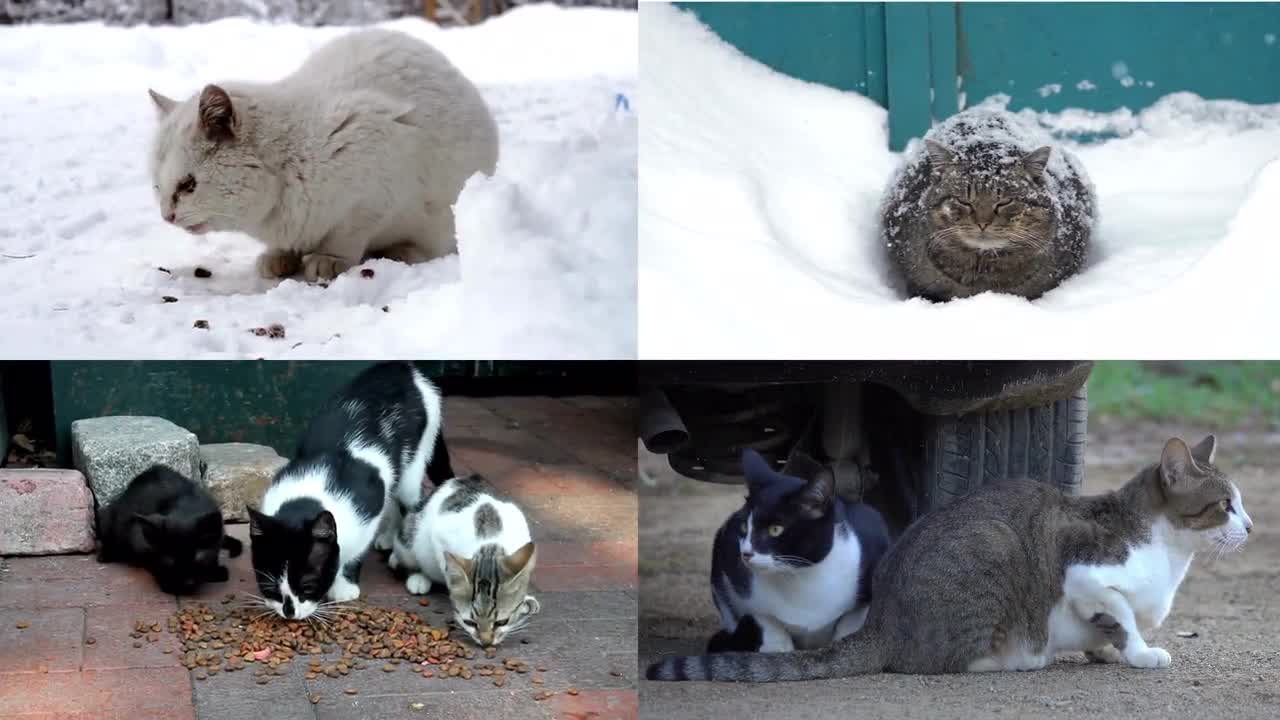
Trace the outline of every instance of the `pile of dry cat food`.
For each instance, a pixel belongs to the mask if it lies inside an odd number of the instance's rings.
[[[235,594],[224,597],[221,610],[202,603],[187,605],[167,619],[167,629],[180,642],[174,649],[182,653],[181,663],[200,681],[217,674],[253,668],[258,685],[288,674],[288,664],[301,656],[309,656],[306,679],[336,678],[377,663],[385,673],[405,668],[426,678],[489,679],[495,686],[503,687],[512,675],[529,675],[532,686],[541,687],[543,666],[532,667],[519,658],[507,658],[494,663],[498,650],[488,647],[476,663],[478,650],[449,636],[449,629],[431,626],[422,616],[406,610],[354,604],[330,611],[322,622],[287,622],[260,606],[234,606]],[[138,620],[131,635],[137,640],[158,641],[162,623]],[[542,689],[534,699],[545,699],[554,693]],[[359,689],[351,687],[344,691],[354,696]]]

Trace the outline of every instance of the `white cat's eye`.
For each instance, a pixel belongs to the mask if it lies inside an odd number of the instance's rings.
[[[748,526],[746,522],[742,522],[740,526],[741,533],[745,535],[748,531]]]
[[[781,525],[774,524],[769,526],[767,530],[770,537],[778,537],[783,533],[784,529]]]
[[[177,192],[182,193],[188,193],[193,192],[196,186],[196,181],[193,175],[187,175],[176,187]]]
[[[1229,513],[1233,511],[1232,502],[1229,500],[1223,500],[1219,502],[1219,504],[1222,510]]]

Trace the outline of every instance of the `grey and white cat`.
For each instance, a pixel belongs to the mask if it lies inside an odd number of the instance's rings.
[[[410,572],[405,584],[411,594],[427,594],[435,582],[446,585],[458,624],[481,646],[495,646],[520,629],[541,608],[535,597],[528,594],[529,581],[536,561],[536,546],[532,543],[527,521],[521,509],[477,475],[451,479],[439,486],[421,505],[407,514],[388,561],[392,568]]]
[[[717,533],[713,547],[711,581],[713,598],[724,628],[709,642],[708,653],[730,650],[775,652],[823,647],[861,628],[871,596],[872,572],[890,542],[886,523],[878,511],[865,503],[848,503],[836,495],[832,475],[820,472],[808,481],[773,470],[758,452],[746,450],[742,462],[748,493],[744,506],[730,516]]]
[[[1233,550],[1243,545],[1253,527],[1238,490],[1214,464],[1216,440],[1210,435],[1193,449],[1176,437],[1166,442],[1159,462],[1145,469],[1116,492],[1071,498],[1047,484],[1017,479],[987,486],[918,520],[886,554],[873,577],[876,590],[864,628],[826,649],[788,653],[734,653],[666,659],[648,668],[651,680],[792,681],[885,672],[925,674],[1040,669],[1053,662],[1057,652],[1084,651],[1096,662],[1122,661],[1136,668],[1162,668],[1171,664],[1168,651],[1148,645],[1143,635],[1163,623],[1195,553],[1200,549]]]
[[[955,115],[927,133],[921,150],[912,155],[890,185],[881,208],[882,236],[892,267],[909,294],[941,302],[989,291],[1036,298],[1075,274],[1087,258],[1095,211],[1093,189],[1079,162],[1065,150],[1047,145],[1047,138],[1009,112],[974,109]]]
[[[181,102],[150,91],[159,115],[150,161],[154,186],[163,219],[195,234],[238,230],[268,246],[257,264],[265,278],[290,276],[301,270],[308,281],[332,278],[372,255],[416,263],[452,253],[456,248],[453,206],[465,181],[477,172],[493,173],[499,153],[496,124],[477,89],[436,49],[404,33],[371,28],[346,34],[319,48],[295,73],[269,85],[234,82],[206,85],[199,94]]]

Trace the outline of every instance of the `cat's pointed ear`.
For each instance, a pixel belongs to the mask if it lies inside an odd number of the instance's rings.
[[[250,523],[250,533],[251,539],[265,535],[271,524],[271,518],[247,505],[245,507],[249,517]]]
[[[462,558],[446,551],[444,554],[446,582],[447,587],[453,592],[461,588],[469,587],[472,568],[472,564],[470,560]]]
[[[1190,450],[1192,456],[1197,463],[1203,466],[1213,465],[1216,454],[1216,435],[1210,434]]]
[[[310,529],[312,538],[317,541],[330,542],[337,542],[336,522],[334,516],[328,511],[322,511],[313,522]]]
[[[1050,146],[1044,146],[1024,156],[1021,161],[1024,168],[1031,177],[1036,178],[1042,176],[1044,172],[1051,155],[1052,149]]]
[[[149,88],[148,93],[156,108],[159,117],[163,117],[168,115],[178,103],[174,100],[163,95]]]
[[[769,484],[774,477],[775,473],[763,456],[753,449],[745,449],[742,454],[742,464],[744,474],[749,493],[753,488]]]
[[[1196,471],[1196,466],[1191,451],[1183,440],[1175,437],[1168,440],[1162,452],[1160,467],[1161,481],[1164,488],[1173,488],[1186,481],[1191,474]]]
[[[834,477],[833,473],[824,468],[815,475],[805,486],[801,492],[799,503],[801,510],[812,519],[823,517],[830,509],[834,501]]]
[[[504,557],[502,562],[503,568],[509,577],[513,577],[523,573],[531,572],[536,562],[536,548],[533,542],[529,542],[510,554]]]
[[[924,140],[925,148],[929,161],[933,169],[938,170],[954,164],[955,156],[954,152],[944,145],[933,140],[928,139]]]
[[[227,91],[216,85],[211,84],[204,87],[199,98],[198,115],[201,129],[208,139],[216,141],[230,140],[234,137],[239,125],[239,120]]]

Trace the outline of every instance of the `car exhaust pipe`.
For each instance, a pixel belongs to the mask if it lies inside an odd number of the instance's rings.
[[[678,450],[689,442],[689,433],[685,425],[663,391],[659,389],[654,389],[645,393],[641,399],[639,432],[641,439],[648,451],[659,454],[665,454]]]

